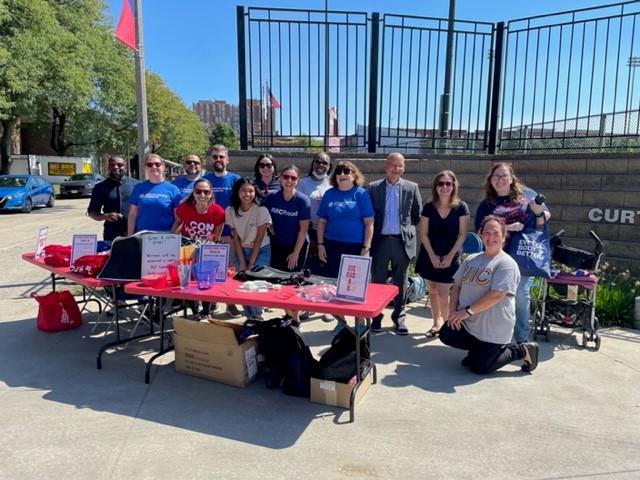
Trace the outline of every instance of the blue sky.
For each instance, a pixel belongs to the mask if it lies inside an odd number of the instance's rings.
[[[234,103],[238,102],[236,26],[236,6],[241,4],[247,7],[271,7],[313,9],[324,9],[325,0],[255,0],[243,4],[236,0],[142,0],[145,67],[161,75],[169,88],[181,97],[187,106],[200,99],[219,99]],[[460,19],[491,22],[507,21],[519,18],[618,3],[613,1],[580,0],[484,0],[456,0],[456,17]],[[400,2],[387,0],[328,0],[329,9],[438,17],[447,18],[449,5],[449,0],[405,0]],[[110,0],[108,13],[113,17],[112,22],[115,28],[121,5],[121,0]]]

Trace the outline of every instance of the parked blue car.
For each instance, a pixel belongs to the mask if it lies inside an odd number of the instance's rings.
[[[25,213],[29,213],[34,206],[45,206],[50,208],[54,206],[55,202],[55,193],[53,187],[41,177],[36,175],[24,175],[17,174],[13,175],[0,175],[0,211],[5,210],[20,210]]]

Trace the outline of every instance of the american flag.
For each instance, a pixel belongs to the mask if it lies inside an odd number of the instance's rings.
[[[268,99],[270,104],[272,108],[277,109],[281,108],[280,107],[280,104],[276,98],[271,91],[270,87],[268,90]]]

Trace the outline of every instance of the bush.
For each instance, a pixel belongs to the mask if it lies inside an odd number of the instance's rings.
[[[596,314],[601,325],[614,326],[631,327],[633,322],[634,313],[635,299],[640,293],[640,281],[631,277],[628,270],[623,272],[617,272],[615,268],[603,263],[599,271],[599,280],[596,293]]]

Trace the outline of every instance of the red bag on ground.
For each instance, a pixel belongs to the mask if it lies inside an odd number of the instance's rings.
[[[60,291],[53,291],[45,295],[38,295],[34,292],[30,294],[38,302],[39,306],[37,318],[37,329],[45,331],[58,331],[80,327],[82,324],[82,317],[78,306],[72,294],[66,290]]]
[[[76,259],[70,269],[72,271],[76,273],[92,277],[96,277],[100,273],[109,257],[109,253],[90,254],[84,255]]]
[[[56,267],[67,267],[70,265],[71,247],[70,245],[62,245],[52,244],[44,247],[44,262],[49,265]]]

